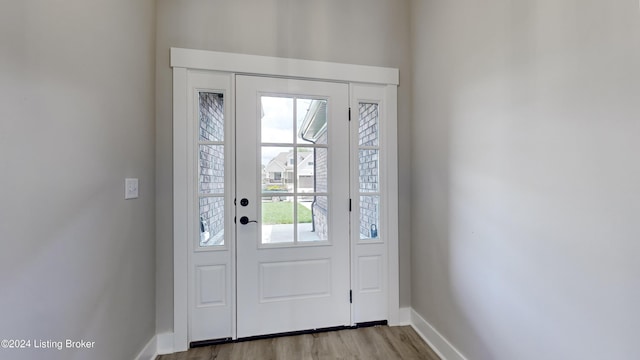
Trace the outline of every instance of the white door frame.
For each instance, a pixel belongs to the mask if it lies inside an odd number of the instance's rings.
[[[383,87],[385,105],[384,110],[384,122],[380,131],[384,133],[382,147],[384,151],[385,169],[384,173],[385,191],[383,195],[386,206],[384,217],[388,260],[387,283],[388,298],[387,305],[387,320],[390,325],[399,325],[399,269],[398,246],[398,216],[397,125],[397,86],[399,82],[399,69],[389,68],[249,55],[176,48],[171,48],[171,65],[173,69],[173,205],[174,279],[174,314],[173,351],[185,351],[188,347],[188,254],[189,228],[188,220],[189,201],[187,161],[187,122],[189,118],[187,102],[187,71],[197,69],[228,73],[231,77],[235,74],[242,74],[342,82],[350,84],[352,88],[364,84],[375,85]]]

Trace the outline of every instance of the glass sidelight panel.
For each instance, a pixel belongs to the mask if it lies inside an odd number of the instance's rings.
[[[224,141],[224,109],[223,94],[215,93],[201,92],[199,95],[199,137],[200,141]]]
[[[220,245],[224,243],[224,197],[202,197],[199,201],[199,217],[200,239],[200,246],[207,246]]]
[[[379,192],[378,157],[378,150],[359,150],[358,158],[359,160],[359,183],[360,192]]]
[[[224,193],[224,145],[199,145],[199,159],[200,165],[199,180],[200,194],[209,194]]]
[[[359,103],[358,132],[358,190],[360,195],[359,200],[359,232],[361,240],[370,240],[379,239],[380,180],[379,167],[380,169],[379,158],[380,153],[379,142],[379,113],[378,104],[374,103]]]
[[[379,196],[360,196],[360,239],[378,239],[379,209]]]
[[[378,137],[378,104],[374,103],[359,103],[359,127],[358,131],[359,135],[359,140],[358,142],[360,146],[379,146]]]
[[[198,163],[197,169],[198,173],[198,194],[199,212],[198,223],[200,247],[208,247],[224,245],[224,212],[225,172],[224,97],[222,93],[208,92],[198,92],[198,120],[197,132],[198,144],[196,148]]]

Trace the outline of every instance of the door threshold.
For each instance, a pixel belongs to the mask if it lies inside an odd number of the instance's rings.
[[[208,340],[194,341],[189,343],[189,348],[193,348],[210,346],[228,343],[234,342],[234,340],[230,337],[226,338],[212,339]]]
[[[270,334],[252,336],[235,339],[230,338],[225,338],[206,340],[190,342],[189,347],[193,348],[210,346],[231,343],[236,343],[248,341],[267,339],[289,336],[293,336],[319,333],[342,330],[363,328],[377,326],[383,326],[388,324],[387,320],[382,320],[380,321],[374,321],[358,323],[352,326],[345,326],[347,325],[315,329],[303,330]]]

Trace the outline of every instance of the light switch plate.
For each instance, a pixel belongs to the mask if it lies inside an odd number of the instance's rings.
[[[133,199],[138,198],[138,178],[126,178],[125,181],[125,199]]]

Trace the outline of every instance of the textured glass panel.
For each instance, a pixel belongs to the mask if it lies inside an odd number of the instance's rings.
[[[359,230],[361,239],[377,239],[379,231],[378,225],[379,223],[379,196],[360,196],[360,221]]]
[[[224,145],[199,145],[199,188],[201,194],[219,194],[224,192]]]
[[[275,147],[263,146],[261,149],[262,192],[272,194],[275,196],[282,194],[294,192],[294,168],[295,160],[293,148],[289,147]]]
[[[199,119],[200,123],[199,130],[199,137],[200,141],[224,141],[224,109],[223,94],[205,92],[201,92],[199,95]]]
[[[199,199],[199,214],[200,246],[209,246],[224,245],[224,197],[203,197]]]
[[[379,192],[379,185],[378,150],[359,150],[359,186],[360,192]]]
[[[261,109],[262,113],[261,120],[261,139],[262,143],[282,143],[293,144],[294,136],[293,98],[261,96]]]
[[[315,196],[317,197],[305,198],[300,198],[298,209],[298,242],[326,241],[328,238],[328,198],[325,196]]]
[[[283,201],[278,198],[270,197],[263,197],[262,204],[262,244],[287,243],[294,243],[294,203],[292,197]]]
[[[378,129],[379,125],[378,104],[372,103],[359,103],[359,146],[378,146]]]
[[[327,143],[327,100],[297,99],[296,102],[297,115],[296,113],[297,125],[297,142],[301,144],[307,143],[323,144]]]

